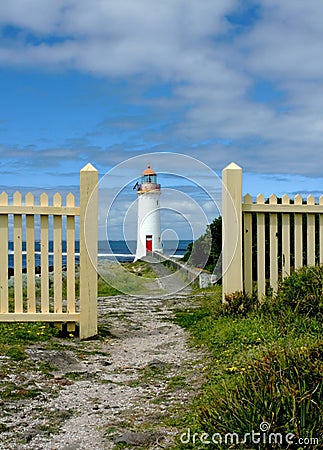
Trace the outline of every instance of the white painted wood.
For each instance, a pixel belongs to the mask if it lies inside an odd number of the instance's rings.
[[[97,256],[98,224],[98,172],[91,164],[87,164],[80,172],[80,338],[86,338],[97,334]]]
[[[290,214],[286,213],[282,213],[282,259],[283,257],[282,266],[282,277],[284,278],[290,275]],[[282,198],[282,205],[290,205],[290,198],[285,194]]]
[[[48,243],[49,237],[48,232],[49,224],[48,215],[43,213],[40,217],[40,227],[41,249],[41,313],[49,313],[49,273],[48,250]],[[44,192],[40,197],[40,202],[41,206],[48,206],[48,195]]]
[[[41,214],[67,216],[65,215],[80,216],[80,211],[79,207],[67,208],[69,207],[62,207],[58,209],[53,206],[45,206],[47,207],[39,206],[30,206],[22,205],[18,206],[10,205],[0,205],[0,214],[19,214],[23,215],[30,214],[37,215]]]
[[[26,248],[27,282],[27,312],[33,313],[36,312],[35,280],[35,247],[34,224],[34,215],[28,214],[26,217]],[[33,206],[34,202],[34,198],[33,194],[29,192],[25,198],[25,202],[27,206]]]
[[[222,236],[223,242],[222,261],[223,269],[222,283],[223,301],[225,301],[225,295],[238,291],[243,291],[242,256],[242,169],[234,163],[232,163],[222,170]]]
[[[320,253],[319,260],[321,266],[323,263],[323,214],[320,214],[319,219],[319,251]],[[322,207],[323,205],[323,195],[321,195],[319,199],[319,203]]]
[[[67,325],[67,332],[70,333],[74,333],[76,328],[75,322],[68,322]]]
[[[258,300],[262,301],[265,294],[265,213],[257,213],[257,274],[257,280]],[[265,200],[263,195],[259,194],[257,197],[257,204],[264,204]]]
[[[243,205],[243,212],[257,212],[272,213],[270,212],[277,213],[293,213],[291,212],[303,214],[308,213],[315,214],[319,214],[323,213],[323,205],[316,205],[318,204],[312,205],[300,204],[294,205],[296,204],[285,205],[281,204],[273,205],[266,204],[262,205],[253,203],[254,204],[249,204]]]
[[[75,220],[74,216],[67,216],[66,223],[66,228],[67,262],[67,313],[75,313]],[[73,207],[75,200],[73,194],[69,193],[66,198],[66,206]],[[70,329],[69,331],[75,331]]]
[[[1,257],[0,272],[0,313],[2,314],[8,312],[8,215],[4,214],[0,214],[0,253]],[[0,195],[0,207],[5,207],[8,203],[8,197],[7,193],[3,192]]]
[[[62,217],[59,215],[54,215],[53,219],[54,235],[54,244],[53,242],[54,250],[54,313],[62,313]],[[53,205],[56,207],[62,207],[62,198],[60,194],[56,193],[53,198]]]
[[[303,244],[302,240],[303,236],[302,227],[302,214],[296,213],[295,212],[294,225],[294,229],[295,261],[295,270],[296,270],[303,266]],[[298,194],[297,194],[294,199],[294,203],[297,207],[297,205],[302,205],[302,197]]]
[[[8,303],[8,257],[2,259],[0,267],[0,320],[5,322],[46,321],[53,322],[60,327],[62,322],[66,322],[69,333],[75,331],[75,322],[80,322],[80,337],[86,338],[97,334],[97,229],[98,195],[97,189],[98,177],[97,171],[90,163],[81,172],[81,207],[75,207],[74,195],[69,194],[66,199],[66,206],[62,207],[62,199],[60,194],[55,194],[52,207],[48,205],[48,197],[44,192],[40,197],[40,205],[35,207],[33,193],[27,193],[24,206],[20,192],[14,195],[13,205],[8,205],[8,197],[6,193],[0,194],[0,253],[8,256],[8,214],[14,214],[14,234],[16,280],[15,287],[15,312],[9,312]],[[80,215],[82,210],[81,227],[81,286],[80,313],[75,313],[75,216]],[[35,268],[34,248],[35,242],[35,214],[40,214],[41,266],[41,305],[39,309],[36,305],[34,272]],[[66,214],[67,266],[67,309],[63,312],[62,297],[62,218]],[[54,312],[50,306],[49,293],[49,215],[53,215],[54,263]],[[23,222],[21,217],[26,214],[27,277],[27,308],[25,308],[22,292],[22,244]]]
[[[78,322],[80,317],[79,313],[68,314],[64,313],[55,314],[55,313],[6,313],[1,315],[1,322],[39,322],[37,321],[45,322],[70,322],[74,321]]]
[[[244,229],[244,288],[247,293],[252,294],[253,290],[252,269],[252,213],[244,213],[243,217]],[[248,204],[252,203],[252,199],[251,195],[247,194],[244,198],[244,204]]]
[[[269,216],[269,225],[270,233],[269,231],[270,251],[270,285],[274,293],[277,291],[278,285],[278,219],[276,213],[271,213]],[[277,204],[277,198],[274,194],[269,197],[269,205]]]
[[[21,214],[14,214],[14,281],[15,313],[23,313],[23,301],[22,262],[22,218]],[[13,202],[14,206],[21,205],[22,203],[22,196],[20,192],[15,192],[13,196]]]
[[[310,266],[314,266],[315,264],[315,215],[313,214],[307,214],[307,265]],[[315,200],[313,196],[310,194],[307,198],[307,205],[313,205],[315,204]]]

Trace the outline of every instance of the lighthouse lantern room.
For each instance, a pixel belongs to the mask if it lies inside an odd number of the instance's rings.
[[[138,214],[137,237],[137,247],[135,260],[141,259],[152,251],[162,252],[161,232],[160,211],[160,201],[161,189],[160,184],[157,183],[157,173],[148,165],[147,169],[142,172],[141,184],[136,183],[138,198]]]

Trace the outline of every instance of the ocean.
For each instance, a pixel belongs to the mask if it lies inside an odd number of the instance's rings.
[[[130,262],[134,259],[136,248],[136,241],[98,241],[98,259],[116,260],[120,262]],[[188,240],[182,240],[178,241],[167,241],[163,242],[164,253],[168,255],[180,258],[185,254],[188,244],[192,241]],[[8,265],[10,268],[14,267],[14,243],[9,240],[8,251]],[[40,241],[35,241],[35,266],[40,266],[41,254]],[[26,266],[26,242],[22,242],[22,265],[24,269]],[[49,266],[53,266],[53,241],[49,241]],[[62,266],[66,265],[66,241],[62,241]],[[75,262],[79,263],[79,254],[80,248],[79,241],[75,241]]]

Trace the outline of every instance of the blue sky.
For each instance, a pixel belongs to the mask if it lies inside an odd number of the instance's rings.
[[[177,152],[200,160],[218,174],[231,160],[244,168],[243,190],[255,196],[261,191],[267,197],[274,191],[277,195],[298,193],[320,195],[323,190],[323,43],[323,2],[319,0],[163,0],[156,2],[148,0],[0,0],[0,82],[1,89],[0,118],[1,188],[11,192],[18,188],[24,192],[30,190],[77,190],[79,171],[88,161],[98,168],[101,177],[123,161],[146,153]],[[133,202],[132,193],[128,192],[119,198],[125,209]],[[185,188],[193,200],[203,202],[197,190]],[[172,187],[182,186],[181,179],[172,177]],[[181,175],[189,177],[189,166],[184,166]],[[116,238],[120,227],[116,224],[113,231]],[[211,220],[213,214],[212,209],[206,213]],[[133,172],[128,179],[138,176]],[[171,181],[164,177],[163,184]]]

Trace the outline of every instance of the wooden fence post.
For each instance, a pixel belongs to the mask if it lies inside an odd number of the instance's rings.
[[[225,295],[238,291],[243,291],[243,280],[242,241],[242,169],[233,162],[223,169],[222,174],[222,237],[223,244],[222,253],[222,298],[225,302]]]
[[[80,338],[82,339],[97,335],[97,258],[98,224],[98,191],[97,187],[98,181],[98,172],[91,164],[87,164],[80,172]]]

